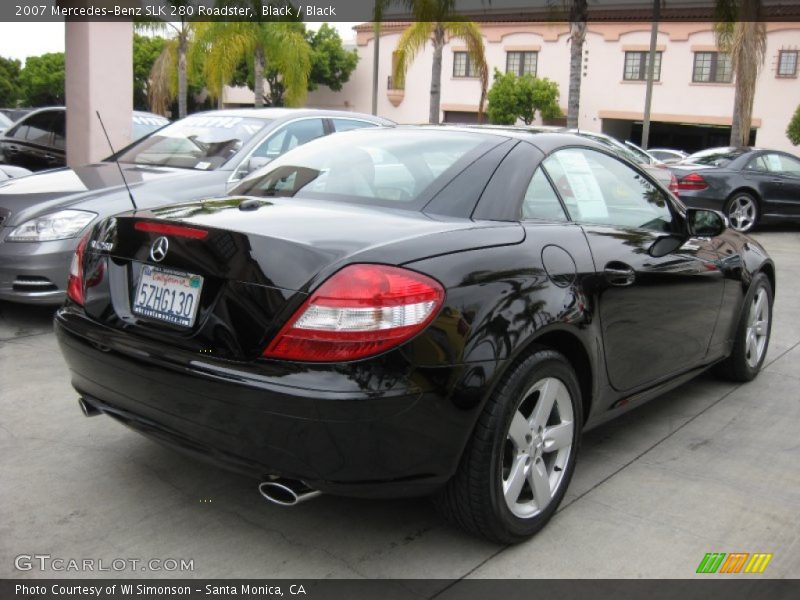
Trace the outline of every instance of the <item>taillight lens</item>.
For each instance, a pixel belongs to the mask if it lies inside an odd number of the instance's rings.
[[[680,194],[679,193],[680,189],[678,184],[678,180],[674,174],[671,174],[671,179],[668,187],[669,191],[673,193],[677,198]]]
[[[91,234],[86,234],[79,242],[73,255],[70,267],[67,289],[67,296],[74,302],[83,307],[85,299],[84,288],[84,277],[83,264],[85,251],[89,238]]]
[[[320,286],[304,303],[281,330],[264,352],[264,357],[300,361],[326,362],[354,360],[381,353],[406,341],[425,328],[435,316],[444,301],[444,289],[438,282],[429,277],[407,269],[383,265],[355,264],[343,268]]]
[[[691,173],[678,180],[677,184],[679,190],[703,190],[709,187],[705,179],[699,173]]]

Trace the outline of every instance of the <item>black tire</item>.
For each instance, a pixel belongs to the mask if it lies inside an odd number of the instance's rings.
[[[758,273],[752,281],[742,307],[742,311],[736,331],[731,354],[715,368],[716,373],[724,378],[739,382],[747,382],[752,380],[756,377],[763,365],[767,352],[771,334],[773,299],[773,293],[770,281],[764,273]],[[755,364],[751,364],[747,343],[750,326],[750,317],[754,299],[761,290],[766,296],[766,309],[768,316],[767,332],[764,346],[759,358]]]
[[[512,368],[486,403],[463,455],[456,474],[434,498],[435,506],[448,520],[469,532],[501,544],[511,544],[524,541],[542,528],[554,514],[564,495],[573,473],[579,448],[583,419],[580,387],[573,368],[562,354],[537,346],[529,355]],[[522,402],[538,402],[538,397],[528,401],[522,396],[546,378],[554,378],[564,385],[571,399],[573,428],[570,448],[565,466],[556,470],[563,472],[548,504],[535,515],[523,519],[512,513],[503,495],[503,463],[508,446],[509,427],[518,410],[522,413]],[[540,452],[539,458],[533,458],[537,465],[546,456]],[[526,476],[524,485],[531,485]],[[546,455],[553,458],[555,453]]]
[[[726,203],[724,212],[728,218],[731,228],[741,233],[746,233],[751,231],[757,226],[760,216],[760,207],[758,199],[748,192],[740,191],[733,194]],[[746,204],[752,205],[752,213],[748,210],[748,216],[737,217],[737,209]]]

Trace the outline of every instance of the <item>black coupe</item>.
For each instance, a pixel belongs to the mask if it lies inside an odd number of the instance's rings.
[[[104,413],[145,434],[212,461],[260,478],[259,492],[274,503],[293,504],[322,493],[372,497],[433,495],[444,514],[467,530],[499,542],[518,542],[540,529],[555,512],[573,474],[582,431],[623,413],[712,367],[740,382],[757,376],[768,349],[776,267],[758,243],[725,227],[725,217],[714,211],[687,209],[644,171],[595,142],[573,135],[492,130],[415,127],[351,132],[314,141],[287,154],[239,184],[230,197],[125,213],[99,223],[80,243],[72,264],[66,304],[56,313],[56,332],[86,415]]]
[[[800,159],[785,152],[752,148],[719,147],[701,151],[690,156],[683,161],[669,166],[677,178],[677,188],[683,202],[689,206],[722,210],[727,215],[731,227],[741,232],[748,232],[760,223],[774,223],[800,219]]]

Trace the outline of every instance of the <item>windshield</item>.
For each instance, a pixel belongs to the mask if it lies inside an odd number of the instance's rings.
[[[186,117],[168,126],[118,155],[119,162],[147,165],[154,165],[203,170],[212,170],[217,169],[233,157],[253,136],[267,125],[270,121],[266,119],[202,115]]]
[[[684,162],[722,167],[726,166],[735,159],[749,151],[747,148],[720,147],[700,151],[689,156],[682,162]]]
[[[5,114],[0,113],[0,129],[5,129],[9,127],[12,123],[12,121],[4,115]]]
[[[231,195],[244,195],[266,197],[283,196],[351,201],[402,208],[417,208],[425,190],[435,183],[448,181],[479,153],[498,142],[498,138],[477,133],[409,130],[393,131],[362,129],[316,140],[298,148],[275,160],[262,170],[247,178],[231,191]]]
[[[145,114],[134,114],[132,124],[132,140],[135,141],[156,130],[168,124],[169,120],[163,117],[157,115]]]

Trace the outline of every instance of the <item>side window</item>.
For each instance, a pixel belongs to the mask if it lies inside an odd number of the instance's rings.
[[[567,217],[556,194],[546,176],[542,168],[538,168],[533,176],[524,196],[522,211],[523,219],[540,219],[552,221],[566,221]]]
[[[321,119],[306,119],[291,123],[274,133],[260,146],[256,150],[252,156],[273,159],[278,157],[292,149],[324,135],[323,123]]]
[[[778,154],[767,154],[762,156],[768,171],[776,173],[782,173],[794,175],[800,175],[800,160],[794,159],[790,157]]]
[[[352,119],[340,118],[333,118],[331,120],[334,126],[335,132],[342,132],[357,129],[372,127],[376,127],[377,125],[371,122]]]
[[[647,229],[662,232],[673,232],[673,219],[666,196],[654,185],[642,175],[622,162],[603,153],[588,149],[568,148],[556,152],[543,161],[544,167],[556,186],[572,218],[578,222]]]
[[[754,171],[765,172],[769,170],[764,156],[760,155],[750,161],[746,166],[746,170]]]
[[[42,113],[33,116],[27,121],[28,129],[25,139],[31,143],[46,146],[51,145],[51,141],[53,113]]]

